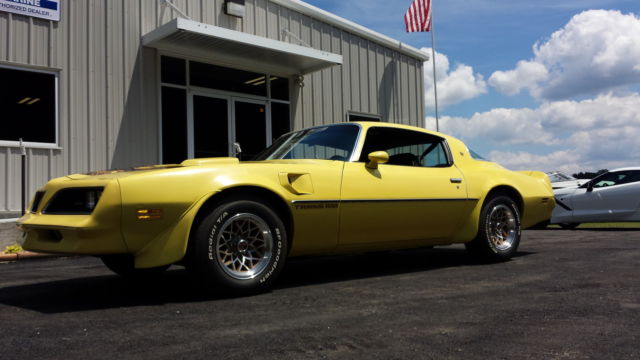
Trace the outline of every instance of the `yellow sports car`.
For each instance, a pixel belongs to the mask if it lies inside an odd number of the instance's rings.
[[[471,253],[490,260],[508,259],[518,248],[522,229],[548,220],[555,204],[549,178],[542,172],[511,172],[494,163],[480,159],[459,140],[442,134],[408,126],[371,122],[360,122],[320,126],[285,134],[250,162],[233,158],[208,158],[187,160],[180,164],[143,167],[125,171],[105,171],[89,174],[76,174],[52,180],[36,194],[27,213],[18,222],[24,233],[22,247],[31,251],[99,256],[110,269],[122,275],[137,275],[159,272],[176,263],[183,264],[208,286],[243,291],[256,291],[268,288],[282,269],[286,258],[295,256],[375,251],[463,243]]]

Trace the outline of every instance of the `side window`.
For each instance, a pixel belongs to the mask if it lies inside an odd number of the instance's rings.
[[[629,181],[627,181],[628,183],[633,182],[640,182],[640,170],[633,170],[628,172],[630,173],[627,179]]]
[[[359,161],[364,162],[368,161],[368,154],[375,151],[386,151],[389,155],[389,160],[387,164],[392,165],[427,167],[447,167],[451,165],[446,149],[446,145],[443,138],[432,135],[409,130],[383,127],[373,127],[368,130],[362,152]]]
[[[56,145],[58,141],[58,101],[57,97],[58,87],[58,74],[53,72],[15,68],[0,66],[0,78],[2,82],[0,89],[0,107],[2,111],[2,127],[0,131],[0,146],[16,146],[22,138],[25,143],[38,144],[46,146]]]
[[[596,181],[593,186],[595,188],[599,188],[630,183],[640,181],[640,171],[627,170],[629,171],[621,171],[608,173],[596,179]]]

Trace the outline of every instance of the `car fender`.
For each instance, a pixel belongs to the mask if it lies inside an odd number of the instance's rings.
[[[136,268],[147,268],[160,266],[174,263],[183,259],[186,254],[188,245],[188,241],[194,220],[199,210],[206,201],[218,191],[214,191],[203,196],[184,213],[173,226],[169,228],[148,242],[141,250],[134,254]]]
[[[192,226],[197,214],[208,199],[225,190],[240,186],[255,186],[264,188],[282,197],[282,194],[278,194],[277,177],[267,172],[251,173],[226,169],[222,171],[195,168],[185,177],[185,173],[172,171],[160,172],[154,177],[149,176],[136,178],[130,177],[122,181],[122,234],[131,252],[135,257],[136,268],[146,268],[164,265],[180,261],[185,255]],[[167,190],[144,192],[147,188]],[[148,218],[144,218],[146,214],[150,214]]]

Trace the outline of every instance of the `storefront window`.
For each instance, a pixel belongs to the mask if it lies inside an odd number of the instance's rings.
[[[272,76],[270,79],[271,89],[271,96],[273,99],[284,100],[289,101],[289,79],[285,78]]]
[[[169,87],[162,87],[162,122],[163,126],[162,139],[163,163],[179,163],[187,158],[187,101],[186,90]]]
[[[240,93],[262,96],[266,96],[266,75],[262,74],[233,69],[192,61],[190,63],[190,85],[195,86]]]
[[[53,73],[0,67],[0,78],[3,84],[0,88],[0,108],[2,112],[0,119],[2,131],[0,131],[0,142],[6,145],[15,145],[22,139],[27,143],[57,144],[57,102],[56,98],[57,88],[57,75]]]
[[[172,58],[174,57],[161,56],[161,80],[163,83],[167,83],[179,85],[186,85],[186,62],[184,59]]]
[[[348,121],[352,122],[355,121],[373,121],[377,122],[381,121],[381,117],[379,115],[369,114],[356,113],[352,112],[348,112]]]
[[[291,119],[289,97],[289,78],[270,74],[245,71],[194,61],[161,55],[160,66],[161,79],[162,163],[178,163],[188,158],[239,156],[244,160],[251,158],[262,150],[278,137],[291,130]]]
[[[272,135],[272,140],[274,141],[282,135],[291,131],[291,126],[289,104],[273,102],[271,105],[271,113]]]

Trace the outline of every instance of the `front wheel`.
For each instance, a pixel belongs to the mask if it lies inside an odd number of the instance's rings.
[[[268,289],[284,266],[287,249],[287,236],[284,224],[273,210],[259,202],[248,200],[239,200],[220,205],[201,222],[195,232],[192,265],[197,275],[208,288],[220,287],[233,291],[246,293],[260,291]]]
[[[518,207],[512,199],[505,195],[498,195],[489,199],[483,207],[481,212],[478,233],[475,239],[470,242],[465,244],[468,251],[472,254],[487,260],[498,261],[509,259],[517,250],[520,241],[521,233],[521,225]]]

